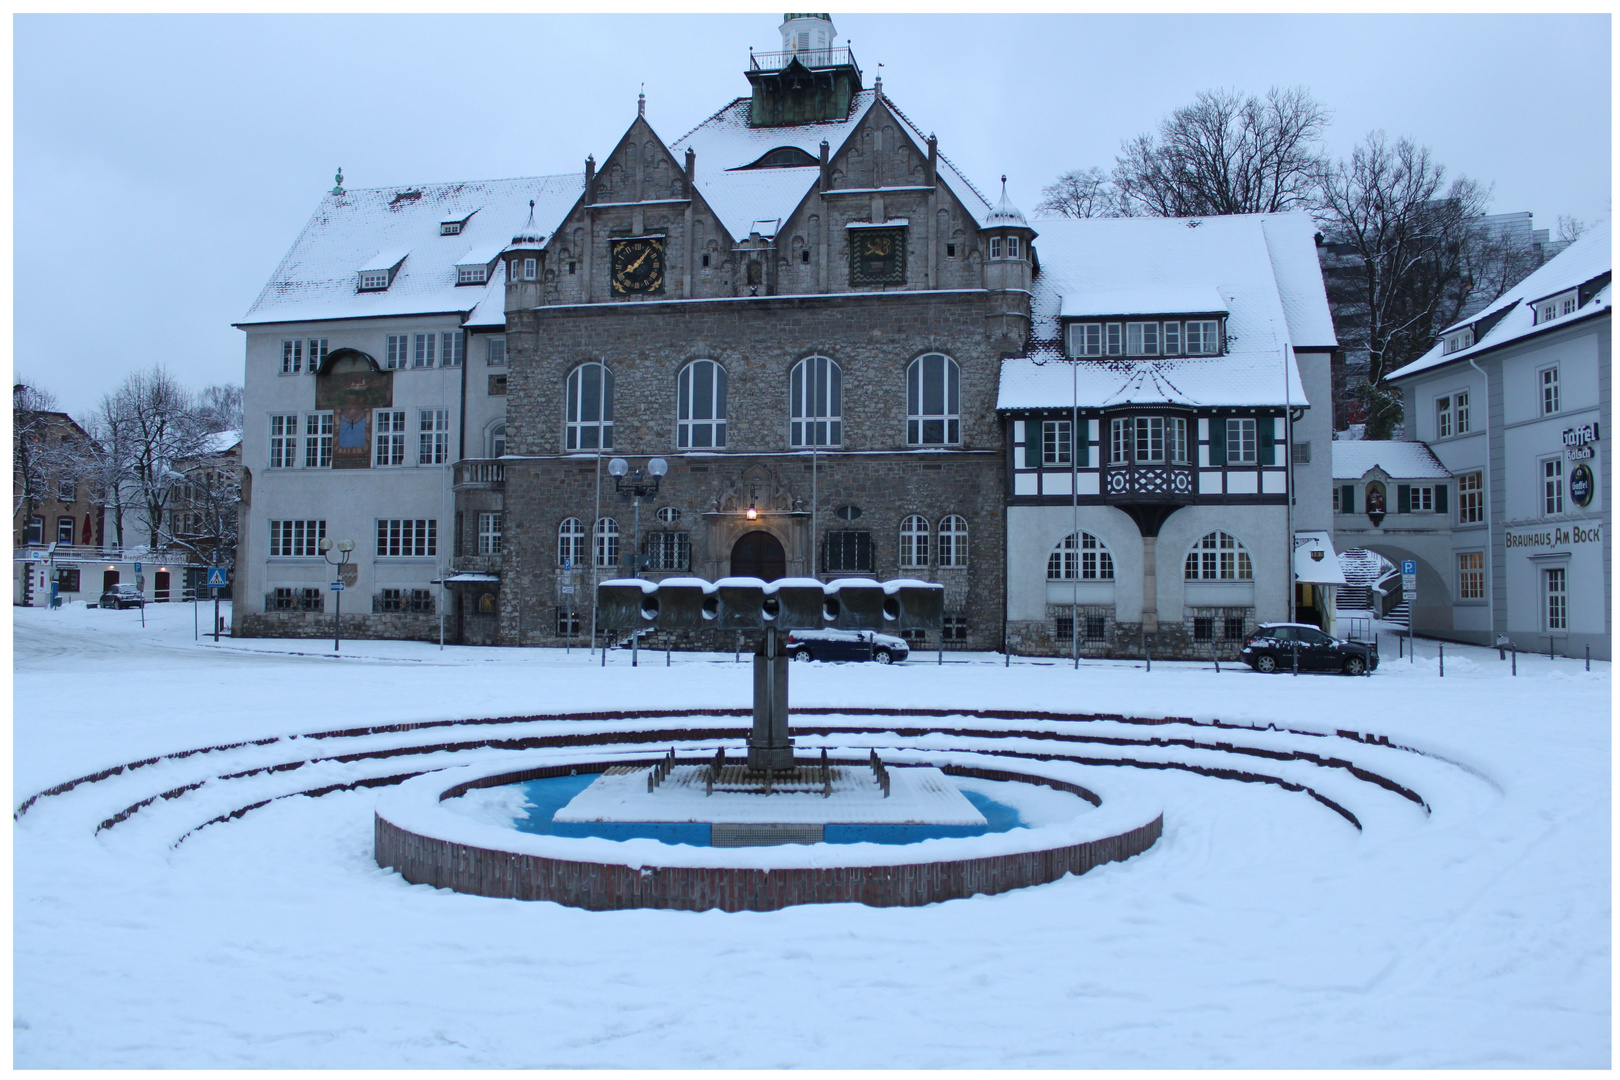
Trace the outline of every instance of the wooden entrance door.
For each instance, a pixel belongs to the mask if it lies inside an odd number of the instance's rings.
[[[756,530],[743,535],[733,547],[730,572],[731,576],[746,576],[760,578],[767,582],[776,580],[785,576],[785,552],[781,543],[770,533]]]

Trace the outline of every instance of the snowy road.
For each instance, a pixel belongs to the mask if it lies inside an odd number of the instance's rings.
[[[1038,888],[911,909],[803,906],[772,913],[592,912],[435,892],[375,867],[371,853],[373,789],[285,799],[175,841],[218,813],[322,784],[465,763],[471,750],[382,758],[373,755],[470,736],[468,725],[310,741],[289,736],[332,729],[606,709],[730,709],[746,703],[749,669],[720,656],[612,656],[605,670],[581,652],[449,648],[402,642],[345,642],[343,659],[329,657],[330,642],[192,641],[192,614],[179,605],[136,612],[14,610],[14,806],[56,784],[155,756],[238,742],[235,748],[162,760],[37,800],[14,824],[14,1064],[20,1067],[1606,1067],[1610,1061],[1610,667],[1522,656],[1514,679],[1492,651],[1448,647],[1444,680],[1426,643],[1415,665],[1389,659],[1373,678],[1263,676],[1194,664],[1014,663],[983,655],[917,658],[903,665],[796,665],[795,705],[1074,711],[1266,725],[1332,735],[1337,728],[1385,735],[1422,753],[1351,744],[1357,759],[1420,792],[1432,811],[1331,770],[1289,766],[1356,811],[1364,830],[1296,792],[1176,772],[1092,766],[1098,790],[1130,785],[1164,805],[1166,834],[1146,855]],[[1285,750],[1302,737],[1264,731],[1227,737]],[[110,830],[96,825],[145,798],[154,800]],[[479,737],[533,731],[535,726],[479,725]],[[253,771],[323,756],[295,771]]]

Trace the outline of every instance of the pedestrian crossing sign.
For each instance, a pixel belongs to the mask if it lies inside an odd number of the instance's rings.
[[[226,571],[222,568],[209,568],[207,576],[207,587],[214,588],[221,588],[227,586]]]

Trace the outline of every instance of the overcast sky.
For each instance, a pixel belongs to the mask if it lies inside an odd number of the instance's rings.
[[[632,120],[645,82],[648,120],[669,143],[747,89],[747,51],[780,49],[777,15],[443,16],[18,16],[14,18],[15,370],[82,416],[129,372],[161,361],[190,386],[242,381],[243,335],[230,324],[244,314],[342,166],[348,187],[554,174],[581,169],[586,154],[606,155]],[[1565,213],[1588,221],[1610,214],[1610,37],[1609,16],[1012,15],[836,15],[840,43],[851,42],[868,84],[880,74],[888,94],[991,199],[1003,172],[1015,203],[1032,212],[1042,186],[1067,169],[1111,165],[1123,139],[1149,129],[1201,89],[1303,85],[1335,114],[1327,145],[1340,156],[1375,127],[1425,143],[1448,168],[1494,186],[1494,211],[1531,211],[1544,229]]]

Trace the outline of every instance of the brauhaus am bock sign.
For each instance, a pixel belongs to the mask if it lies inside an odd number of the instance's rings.
[[[1577,543],[1597,543],[1601,541],[1601,527],[1596,525],[1586,526],[1556,527],[1535,532],[1517,533],[1510,530],[1506,534],[1506,544],[1507,548],[1524,547],[1549,547]]]

